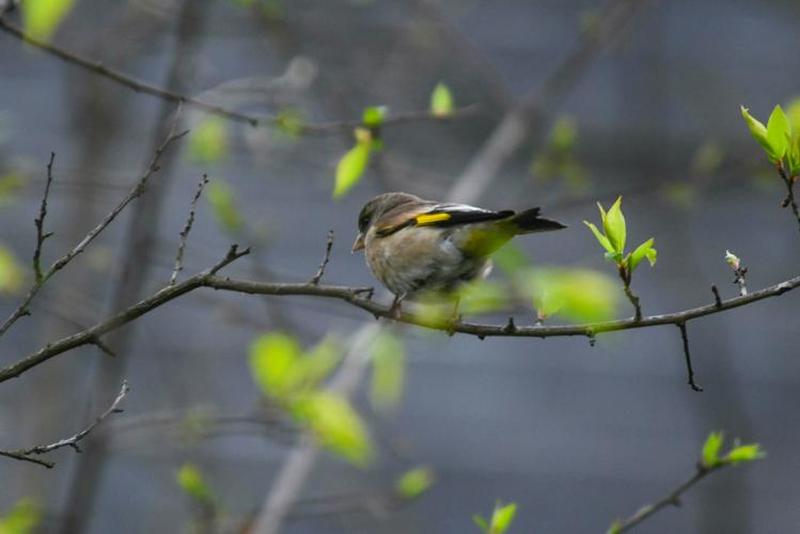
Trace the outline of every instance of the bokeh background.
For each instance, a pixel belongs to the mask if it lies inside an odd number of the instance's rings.
[[[255,114],[297,110],[313,123],[357,118],[368,105],[387,105],[391,111],[425,110],[434,85],[445,82],[459,105],[480,103],[479,113],[445,123],[409,122],[384,128],[384,147],[356,187],[341,200],[331,200],[335,164],[353,143],[350,129],[296,138],[272,128],[212,120],[187,106],[181,120],[195,134],[167,156],[146,195],[91,248],[52,280],[26,317],[2,339],[4,364],[153,292],[167,281],[190,199],[202,172],[231,193],[241,224],[232,232],[203,201],[186,251],[187,274],[217,262],[233,239],[257,250],[228,269],[234,275],[263,280],[304,281],[316,271],[329,228],[337,234],[325,281],[356,286],[373,284],[361,257],[349,253],[358,208],[372,195],[393,189],[442,198],[514,102],[540,90],[608,6],[597,1],[527,0],[127,1],[80,0],[60,27],[53,41],[142,79]],[[680,509],[668,509],[640,527],[639,532],[733,533],[792,532],[800,528],[798,389],[798,296],[791,294],[689,323],[689,332],[701,394],[686,387],[680,333],[672,326],[602,335],[594,348],[584,339],[479,339],[407,328],[407,388],[401,405],[390,414],[373,411],[361,392],[355,399],[378,445],[379,459],[365,471],[325,454],[304,486],[303,500],[310,503],[351,496],[361,504],[390,487],[398,474],[418,464],[430,465],[438,481],[423,498],[395,510],[316,514],[298,506],[283,530],[290,533],[385,532],[477,532],[470,516],[489,513],[497,498],[520,505],[512,532],[599,532],[690,476],[707,432],[718,430],[764,445],[766,461],[719,473],[692,490]],[[536,265],[583,267],[614,273],[581,220],[597,218],[595,200],[607,203],[623,193],[631,240],[655,237],[660,259],[654,268],[640,268],[634,281],[646,313],[668,312],[711,302],[711,283],[727,297],[737,293],[723,255],[728,248],[744,259],[753,290],[796,275],[800,254],[796,223],[779,205],[783,188],[740,119],[740,103],[761,118],[798,95],[799,4],[790,0],[639,1],[628,23],[614,26],[605,48],[595,44],[571,80],[542,102],[525,142],[502,167],[478,202],[492,208],[543,206],[548,215],[570,224],[570,230],[517,240]],[[10,449],[48,442],[75,432],[108,404],[125,376],[132,386],[123,413],[106,422],[82,456],[60,450],[54,470],[5,459],[0,462],[0,510],[30,496],[43,505],[42,532],[178,532],[189,528],[195,511],[174,476],[187,460],[200,467],[230,520],[244,519],[258,509],[295,439],[273,426],[234,424],[186,430],[192,413],[245,417],[257,411],[261,399],[247,366],[247,346],[256,335],[280,328],[310,345],[332,332],[345,337],[371,317],[341,302],[309,298],[258,298],[199,291],[172,302],[106,339],[119,355],[113,360],[90,346],[68,353],[0,387],[0,447]],[[45,246],[45,259],[54,260],[110,210],[144,169],[175,106],[73,67],[0,33],[0,246],[15,257],[28,284],[36,216],[50,151],[57,152],[48,224],[56,235]],[[8,291],[0,299],[3,314],[13,310],[21,295]],[[530,311],[516,315],[519,324],[534,320]]]

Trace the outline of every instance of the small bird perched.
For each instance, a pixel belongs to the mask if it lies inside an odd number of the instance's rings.
[[[367,264],[375,277],[395,295],[392,311],[397,312],[402,299],[426,292],[451,293],[462,284],[489,275],[492,265],[489,255],[517,235],[567,228],[564,224],[539,217],[540,208],[531,208],[518,213],[512,210],[493,211],[463,204],[428,201],[407,193],[393,192],[376,196],[365,204],[358,217],[358,234],[351,251],[364,250]]]

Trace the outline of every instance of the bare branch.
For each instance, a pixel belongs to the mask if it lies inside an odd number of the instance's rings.
[[[236,121],[246,123],[254,127],[261,125],[281,126],[285,120],[281,116],[253,115],[226,108],[179,92],[174,91],[140,80],[117,70],[112,69],[97,61],[83,57],[72,51],[35,38],[7,20],[0,13],[0,29],[10,35],[66,62],[113,81],[136,92],[147,94],[169,101],[185,104],[212,114]],[[477,109],[477,105],[469,105],[454,110],[451,114],[444,116],[434,114],[429,111],[415,111],[395,114],[383,120],[382,125],[399,124],[413,122],[446,122],[462,117],[474,115]],[[300,124],[299,134],[314,134],[337,133],[363,124],[362,120],[345,120],[311,124]]]
[[[51,186],[53,179],[52,170],[55,156],[55,152],[51,152],[50,158],[47,167],[47,175],[45,188],[41,203],[38,217],[34,219],[36,230],[37,240],[32,262],[35,279],[35,283],[41,283],[43,279],[43,275],[41,267],[41,252],[44,241],[53,235],[52,232],[45,233],[43,229],[44,221],[47,214],[47,203]]]
[[[619,265],[618,272],[623,284],[625,295],[634,307],[634,320],[639,322],[642,318],[642,311],[639,297],[634,293],[630,285],[632,273],[625,265]]]
[[[322,261],[314,277],[310,280],[309,284],[314,285],[318,285],[324,273],[326,267],[329,262],[333,244],[334,238],[334,231],[329,229],[326,245],[324,256]]]
[[[676,323],[676,325],[679,329],[681,334],[683,351],[687,370],[687,383],[690,385],[691,389],[697,392],[702,392],[703,388],[697,384],[694,379],[694,373],[692,364],[687,332],[686,323],[685,321]]]
[[[158,164],[160,157],[170,144],[184,136],[188,131],[175,134],[175,123],[173,128],[165,141],[156,151],[146,170],[127,194],[105,217],[99,224],[87,233],[85,237],[68,252],[52,264],[33,284],[19,305],[6,319],[0,326],[0,337],[20,318],[30,314],[29,305],[47,281],[57,272],[63,268],[77,256],[82,253],[89,244],[135,199],[143,193],[150,177],[159,169]],[[37,221],[37,250],[41,248],[38,235],[39,224]],[[43,225],[44,213],[40,208],[40,217]]]
[[[70,447],[77,452],[81,452],[79,445],[80,442],[111,414],[121,412],[119,405],[130,390],[127,381],[123,381],[120,391],[110,406],[89,425],[79,432],[71,436],[49,444],[37,446],[27,449],[22,449],[11,451],[0,451],[0,455],[19,460],[31,462],[49,468],[54,467],[54,463],[36,457],[64,447]]]
[[[800,208],[798,208],[798,204],[794,194],[794,185],[797,180],[797,177],[789,177],[781,161],[777,165],[778,172],[787,189],[787,195],[780,205],[784,208],[790,206],[800,228]]]
[[[198,185],[197,190],[190,204],[190,209],[188,217],[182,231],[180,233],[180,240],[176,255],[175,264],[170,280],[169,285],[175,285],[178,275],[183,269],[183,258],[188,236],[192,228],[195,216],[196,206],[205,186],[209,181],[207,175],[203,174],[201,179]]]
[[[644,506],[631,516],[626,519],[618,521],[613,527],[611,531],[619,533],[625,532],[631,529],[662,509],[668,506],[679,506],[681,496],[701,480],[710,474],[732,464],[725,462],[721,462],[710,467],[703,466],[702,464],[698,464],[696,472],[687,480],[668,493],[668,494],[653,504],[649,504]]]

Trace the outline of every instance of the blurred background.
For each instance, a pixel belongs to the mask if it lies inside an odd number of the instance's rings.
[[[738,292],[722,256],[730,248],[748,265],[748,286],[754,290],[796,276],[800,257],[796,221],[779,206],[784,188],[740,118],[741,103],[764,121],[773,107],[798,97],[799,3],[792,1],[334,0],[77,1],[61,23],[51,42],[145,81],[247,113],[285,117],[282,127],[244,125],[185,106],[179,121],[192,133],[164,156],[147,192],[82,255],[52,279],[24,318],[2,338],[3,365],[110,315],[167,284],[191,198],[203,172],[212,180],[187,244],[184,277],[218,262],[232,241],[254,246],[254,253],[229,267],[225,274],[264,281],[307,281],[318,268],[329,228],[336,236],[323,282],[359,286],[375,284],[360,256],[349,253],[361,204],[379,192],[400,190],[435,199],[446,197],[507,114],[520,118],[527,131],[473,201],[495,209],[539,206],[570,229],[515,241],[535,267],[588,268],[616,276],[582,219],[598,221],[596,200],[607,205],[622,193],[632,245],[654,236],[660,257],[654,268],[640,267],[633,281],[647,315],[712,303],[711,284],[727,299]],[[405,327],[405,392],[394,410],[377,410],[370,404],[368,376],[353,399],[375,442],[376,458],[363,470],[325,452],[317,459],[282,530],[289,533],[387,532],[478,532],[472,514],[488,515],[498,499],[519,504],[511,532],[599,532],[691,476],[702,442],[712,429],[762,444],[770,456],[757,464],[723,471],[696,487],[682,502],[643,524],[638,531],[705,533],[793,532],[800,526],[800,445],[796,295],[792,293],[689,323],[689,335],[701,394],[687,387],[679,331],[671,326],[600,335],[594,347],[584,338],[485,339]],[[124,377],[132,384],[123,413],[110,418],[86,440],[83,455],[65,449],[49,455],[55,469],[0,458],[0,510],[8,511],[24,498],[39,503],[41,532],[202,532],[206,510],[175,476],[187,463],[198,470],[213,498],[219,531],[241,531],[259,509],[296,441],[291,422],[269,416],[248,365],[248,347],[257,336],[280,329],[310,348],[331,333],[345,340],[372,316],[342,302],[304,297],[269,298],[199,290],[156,310],[104,339],[117,358],[88,346],[67,353],[0,387],[0,449],[26,448],[74,434],[110,404]],[[66,252],[127,193],[161,142],[176,105],[76,68],[0,32],[0,311],[10,314],[31,282],[34,225],[51,150],[57,154],[46,226],[56,234],[43,247],[47,264]],[[478,105],[448,121],[418,120],[386,125],[366,171],[347,194],[332,200],[336,164],[354,144],[352,127],[332,127],[323,133],[299,133],[290,125],[359,119],[366,106],[387,106],[388,114],[425,111],[438,83],[446,84],[457,106]],[[385,505],[399,475],[421,464],[436,474],[433,487],[413,502]],[[517,324],[533,323],[534,311],[515,308]],[[619,318],[632,313],[619,285]],[[507,312],[479,316],[482,322],[503,322]]]

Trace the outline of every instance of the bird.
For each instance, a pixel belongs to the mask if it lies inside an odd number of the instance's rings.
[[[389,192],[373,197],[361,209],[357,221],[358,233],[351,252],[364,251],[366,262],[374,277],[394,294],[394,300],[390,309],[390,314],[399,315],[401,302],[407,299],[411,300],[423,293],[454,295],[462,284],[487,277],[492,267],[490,255],[517,235],[565,229],[566,225],[556,221],[540,217],[540,208],[536,207],[517,212],[512,210],[495,211],[465,204],[431,201],[403,192]],[[458,308],[457,295],[454,316]]]

